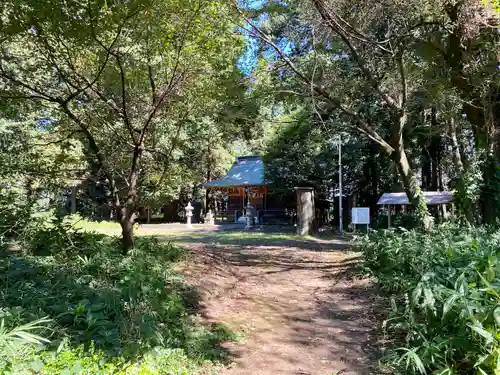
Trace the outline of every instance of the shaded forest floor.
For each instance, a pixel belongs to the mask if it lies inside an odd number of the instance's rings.
[[[171,234],[166,238],[191,249],[195,253],[189,262],[183,265],[181,270],[188,282],[197,287],[201,298],[203,317],[207,322],[222,323],[237,331],[242,330],[246,333],[240,342],[223,343],[233,364],[223,373],[230,375],[251,375],[300,374],[305,375],[356,374],[373,374],[377,356],[375,339],[379,322],[377,314],[378,297],[369,280],[357,277],[358,254],[349,251],[349,243],[339,239],[322,240],[310,238],[306,239],[280,234],[272,234],[237,231],[207,233],[183,233]]]

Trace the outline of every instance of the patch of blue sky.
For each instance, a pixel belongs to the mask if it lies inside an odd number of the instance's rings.
[[[243,9],[253,10],[257,10],[261,9],[264,5],[265,4],[265,0],[239,0],[239,6]]]
[[[245,35],[246,45],[246,49],[244,54],[239,58],[238,65],[239,69],[246,75],[251,75],[257,63],[259,57],[260,43],[260,39],[254,36],[248,31],[251,30],[251,26],[247,25],[239,30]],[[239,0],[239,5],[242,9],[253,10],[260,10],[265,4],[267,0]],[[285,54],[289,55],[292,51],[294,47],[294,44],[282,37],[280,40],[274,41],[277,45]],[[270,46],[266,45],[263,49],[263,56],[267,59],[273,59],[277,57],[276,51]],[[257,26],[268,20],[269,15],[267,13],[263,13],[252,22]]]
[[[37,130],[41,132],[47,131],[56,124],[56,121],[52,118],[39,118],[36,120]]]

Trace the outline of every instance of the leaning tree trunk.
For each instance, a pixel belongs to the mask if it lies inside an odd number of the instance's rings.
[[[457,189],[460,193],[458,195],[459,199],[456,203],[460,214],[464,216],[469,223],[473,224],[476,222],[474,214],[476,210],[476,201],[472,199],[469,195],[464,192],[466,185],[465,175],[466,171],[466,163],[465,156],[457,136],[457,125],[454,117],[449,120],[449,132],[452,148],[452,158],[457,177]]]
[[[391,131],[391,147],[384,148],[396,165],[398,173],[404,188],[410,204],[414,207],[420,222],[421,228],[428,232],[433,226],[433,217],[430,215],[425,198],[422,193],[417,176],[414,172],[411,167],[404,147],[403,132],[406,126],[407,118],[407,114],[404,110],[399,113],[397,120],[392,124]]]
[[[401,143],[391,154],[392,158],[395,163],[409,201],[415,209],[420,221],[422,228],[427,231],[431,229],[433,225],[433,219],[428,210],[426,202],[419,185],[417,177],[411,168],[405,151]]]
[[[460,180],[463,178],[465,173],[465,169],[463,157],[464,156],[461,150],[457,135],[457,129],[455,119],[451,118],[449,121],[449,133],[451,141],[452,149],[452,157],[457,174]]]

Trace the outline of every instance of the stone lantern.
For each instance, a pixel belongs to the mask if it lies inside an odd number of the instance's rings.
[[[192,219],[194,207],[191,204],[191,202],[188,202],[188,204],[185,208],[187,220],[187,226],[188,228],[192,228]]]

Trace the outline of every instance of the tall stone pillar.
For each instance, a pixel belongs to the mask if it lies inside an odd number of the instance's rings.
[[[71,188],[71,214],[75,214],[77,210],[77,189],[76,185],[73,185]]]
[[[303,236],[307,235],[312,234],[314,227],[315,212],[314,201],[314,189],[309,187],[295,187],[297,198],[297,234]]]

